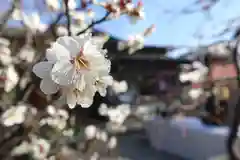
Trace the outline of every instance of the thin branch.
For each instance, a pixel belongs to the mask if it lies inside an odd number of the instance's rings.
[[[0,32],[2,32],[11,16],[14,11],[19,5],[20,0],[14,0],[10,9],[2,16],[0,26]]]
[[[86,28],[80,32],[77,33],[77,35],[80,35],[84,33],[89,29],[93,27],[93,26],[101,23],[105,21],[106,21],[110,14],[110,12],[107,12],[105,16],[100,19],[96,21],[94,21]]]
[[[71,19],[69,11],[69,7],[68,4],[69,0],[64,0],[65,8],[65,13],[67,20],[67,26],[68,36],[71,36],[72,35],[71,30]]]
[[[57,36],[55,29],[56,29],[56,26],[60,20],[61,20],[64,15],[63,13],[59,13],[56,18],[49,26],[45,33],[51,32],[54,37],[56,38]]]

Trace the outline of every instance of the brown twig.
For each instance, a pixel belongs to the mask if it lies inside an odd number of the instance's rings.
[[[71,36],[72,32],[71,34],[71,17],[69,12],[69,8],[68,4],[69,0],[64,0],[65,8],[65,15],[67,19],[67,26],[68,36]]]
[[[107,12],[105,16],[98,20],[94,21],[86,28],[80,32],[77,33],[77,35],[80,35],[86,32],[86,31],[94,26],[103,22],[106,21],[110,14],[110,12]]]
[[[1,20],[0,28],[0,32],[1,34],[4,29],[9,19],[16,8],[18,7],[20,0],[14,0],[11,7],[3,16]]]

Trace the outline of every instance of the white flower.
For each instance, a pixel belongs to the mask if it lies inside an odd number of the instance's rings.
[[[202,88],[198,88],[196,89],[191,89],[188,93],[189,96],[193,99],[197,99],[198,98],[204,93]]]
[[[29,153],[30,151],[31,153],[31,146],[28,142],[24,141],[22,143],[14,148],[11,153],[12,155],[16,156]]]
[[[137,7],[135,7],[131,4],[128,4],[127,6],[128,16],[129,14],[130,23],[135,24],[140,20],[143,20],[145,18],[145,14],[141,3],[139,3]]]
[[[107,142],[108,136],[106,132],[102,131],[98,131],[96,135],[96,138],[104,142]]]
[[[56,11],[60,10],[61,6],[60,5],[59,0],[45,0],[45,2],[47,5],[47,6],[50,10],[51,11]]]
[[[40,125],[46,125],[46,124],[55,128],[60,129],[58,130],[63,130],[66,126],[67,122],[66,122],[69,116],[66,110],[60,109],[55,109],[57,108],[51,105],[50,104],[47,108],[47,113],[51,116],[46,118],[45,118],[40,121]]]
[[[73,109],[76,105],[77,104],[81,105],[81,107],[86,108],[88,108],[93,102],[93,98],[95,94],[96,90],[97,89],[92,86],[88,85],[86,85],[84,89],[81,92],[79,89],[72,87],[67,88],[63,89],[63,93],[66,97],[67,103],[69,107],[69,108]]]
[[[91,82],[95,79],[94,74],[98,74],[98,72],[104,71],[109,72],[110,67],[110,63],[105,57],[105,51],[100,49],[97,44],[94,43],[94,39],[92,39],[90,35],[85,35],[77,37],[70,37],[66,36],[58,38],[57,42],[59,46],[55,51],[57,55],[61,49],[61,54],[62,58],[57,61],[54,66],[52,70],[52,79],[57,83],[61,85],[68,85],[72,84],[76,85],[78,89],[82,90],[84,87],[84,79]]]
[[[131,111],[131,108],[129,104],[120,104],[122,105],[118,105],[117,108],[117,109],[121,111],[122,114],[126,116],[126,117],[130,115]]]
[[[110,109],[109,107],[108,114],[109,120],[114,123],[118,125],[122,125],[126,118],[126,115],[125,115],[121,112],[122,111],[117,108],[116,109],[112,108]]]
[[[26,46],[22,48],[19,53],[19,57],[20,59],[25,61],[29,63],[33,62],[33,61],[35,57],[35,51],[32,47],[28,46]]]
[[[38,138],[34,136],[32,138],[32,153],[34,158],[38,160],[43,160],[47,156],[50,149],[50,145],[48,141],[44,139]]]
[[[108,114],[108,108],[106,104],[102,103],[99,108],[98,111],[100,115],[105,116]]]
[[[118,50],[122,51],[123,50],[127,49],[128,47],[128,52],[130,55],[137,51],[138,50],[142,49],[144,46],[144,36],[140,35],[142,34],[136,34],[138,35],[130,36],[130,37],[128,41],[126,42],[122,41],[124,42],[119,42],[118,45]]]
[[[112,90],[113,88],[114,92],[118,94],[118,93],[122,93],[127,92],[128,88],[128,85],[126,81],[119,81],[121,82],[114,81],[112,85]]]
[[[56,93],[59,89],[59,85],[54,82],[51,78],[51,71],[54,64],[57,60],[62,58],[61,53],[59,54],[57,54],[53,51],[57,50],[54,48],[58,48],[58,46],[61,46],[57,43],[54,43],[51,49],[47,49],[46,56],[47,61],[40,62],[34,65],[33,70],[33,71],[36,75],[37,76],[42,79],[41,83],[40,84],[40,89],[41,89],[43,93],[48,94],[52,94]]]
[[[11,15],[13,20],[17,20],[18,21],[22,20],[22,11],[19,9],[15,9],[12,14],[13,15]]]
[[[84,131],[86,139],[90,140],[96,137],[97,131],[97,129],[94,125],[90,125],[86,127]]]
[[[69,130],[64,130],[63,133],[64,136],[71,137],[75,134],[74,133],[73,129],[67,129]]]
[[[0,60],[2,64],[6,66],[11,64],[12,62],[11,52],[9,48],[5,46],[1,46],[0,44]]]
[[[117,144],[117,138],[115,137],[111,137],[109,140],[108,144],[108,148],[111,149],[112,149],[116,148]]]
[[[14,106],[9,109],[3,113],[1,117],[1,121],[4,125],[8,127],[8,126],[12,126],[16,124],[20,124],[24,122],[25,118],[26,110],[27,112],[27,107],[22,105],[18,105],[20,106]]]
[[[9,92],[12,91],[12,90],[17,84],[19,80],[19,76],[15,69],[13,65],[10,65],[10,67],[9,65],[5,71],[6,73],[6,78],[8,79],[6,79],[4,88],[5,92]]]
[[[9,48],[10,42],[10,41],[4,38],[0,38],[0,60],[3,65],[10,65],[12,62],[11,52]]]
[[[76,0],[69,0],[68,2],[68,6],[70,10],[72,10],[76,9],[77,5]]]
[[[47,29],[47,25],[42,24],[38,13],[33,13],[26,15],[28,14],[22,13],[22,18],[23,22],[28,29],[34,34],[37,32],[43,32]]]

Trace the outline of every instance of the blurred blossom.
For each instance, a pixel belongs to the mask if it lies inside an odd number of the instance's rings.
[[[0,38],[0,60],[2,64],[6,66],[11,64],[12,62],[11,52],[9,48],[10,43],[9,40],[8,40],[4,38]]]
[[[111,137],[108,142],[108,147],[109,149],[113,149],[116,148],[117,144],[117,138],[115,137]]]
[[[114,91],[114,92],[118,94],[118,93],[122,93],[127,92],[128,88],[128,85],[126,81],[122,81],[118,82],[119,81],[113,81],[112,88]]]
[[[51,116],[41,119],[40,124],[41,125],[48,125],[53,127],[59,130],[63,130],[66,126],[67,122],[69,116],[67,111],[66,110],[57,108],[51,105],[50,104],[47,108],[47,113]]]
[[[24,141],[22,143],[14,148],[11,153],[12,155],[17,156],[25,154],[27,154],[32,151],[30,150],[32,149],[28,142]]]
[[[66,129],[68,130],[64,130],[63,133],[64,136],[71,137],[75,134],[74,133],[73,129]]]
[[[19,9],[15,9],[12,14],[12,19],[15,20],[19,21],[22,20],[22,13],[20,12],[23,12]]]
[[[35,51],[31,46],[27,45],[23,47],[20,51],[18,55],[20,59],[25,61],[29,63],[32,63],[35,57]]]
[[[46,24],[42,24],[40,18],[39,14],[37,13],[28,14],[22,13],[22,19],[25,26],[34,34],[36,34],[38,32],[43,32],[47,29],[47,25]]]
[[[16,124],[20,124],[24,122],[25,120],[26,113],[27,111],[27,107],[23,105],[18,105],[20,106],[13,106],[4,112],[1,116],[1,121],[3,125],[8,126],[6,127],[12,126]]]
[[[90,125],[86,127],[84,131],[86,139],[89,140],[94,139],[96,137],[98,130],[94,125]]]
[[[132,24],[136,24],[138,20],[143,20],[145,16],[145,14],[143,10],[143,5],[142,1],[141,2],[140,0],[135,8],[133,4],[128,4],[127,7],[127,14],[129,15],[130,21]]]
[[[140,49],[144,48],[144,38],[148,37],[149,36],[154,32],[156,28],[155,29],[155,25],[151,25],[151,26],[145,29],[143,33],[138,34],[134,35],[131,35],[128,40],[129,41],[120,41],[118,44],[118,50],[122,51],[126,49],[128,49],[128,52],[130,55],[134,53],[138,50],[142,50]]]
[[[99,154],[100,153],[94,152],[92,156],[91,155],[90,160],[99,160],[100,156]]]
[[[98,131],[96,134],[96,138],[104,142],[107,142],[108,136],[106,132],[102,131]]]
[[[4,87],[5,92],[9,92],[12,91],[17,84],[19,80],[19,76],[15,69],[16,68],[12,65],[9,66],[5,69],[6,79]]]
[[[45,0],[45,2],[47,6],[50,11],[56,11],[60,10],[61,6],[60,5],[59,0]]]
[[[200,97],[204,92],[202,88],[196,88],[198,89],[192,88],[194,89],[190,89],[190,92],[189,90],[188,94],[192,99],[196,99]]]
[[[106,116],[108,112],[108,108],[106,104],[102,103],[99,108],[98,110],[100,115],[105,116]]]
[[[44,139],[33,136],[32,135],[31,141],[32,139],[32,151],[33,157],[37,160],[42,160],[46,158],[50,149],[50,145],[48,141]]]

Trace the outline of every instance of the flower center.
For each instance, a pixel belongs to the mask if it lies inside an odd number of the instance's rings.
[[[89,63],[85,58],[83,54],[83,49],[82,47],[79,53],[71,62],[73,64],[74,64],[77,71],[82,70],[88,70],[89,68]]]

